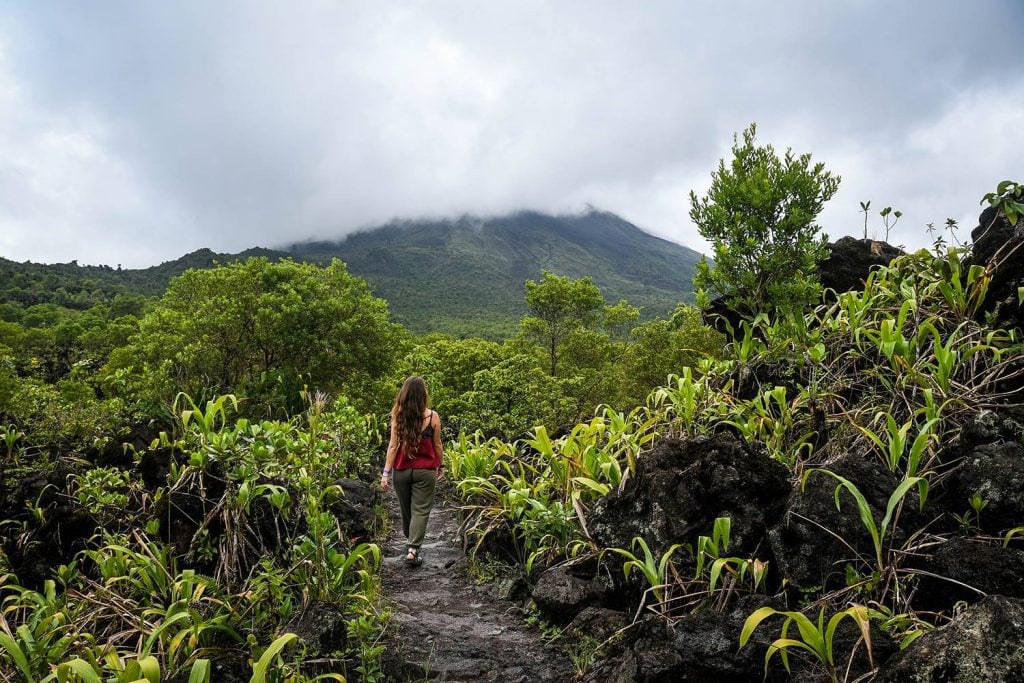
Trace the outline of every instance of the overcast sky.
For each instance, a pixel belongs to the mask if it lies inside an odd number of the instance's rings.
[[[819,221],[832,237],[863,232],[859,200],[905,212],[889,241],[915,247],[929,243],[924,224],[957,217],[967,234],[977,220],[979,198],[1003,179],[1024,180],[1024,2],[1017,0],[658,2],[477,2],[257,2],[132,0],[99,2],[13,0],[0,4],[0,257],[33,261],[152,265],[206,245],[221,252],[337,235],[398,217],[488,215],[526,208],[562,213],[579,211],[589,204],[617,213],[647,230],[702,251],[706,248],[688,216],[690,190],[704,192],[719,158],[729,154],[733,134],[756,120],[760,141],[811,154],[844,180]],[[884,237],[881,220],[874,215],[868,231]]]

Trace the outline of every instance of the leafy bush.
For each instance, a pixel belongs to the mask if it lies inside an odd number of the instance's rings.
[[[54,680],[51,676],[85,680],[208,679],[209,667],[200,664],[231,650],[252,656],[254,675],[269,680],[310,680],[300,674],[301,648],[285,654],[284,647],[294,636],[260,645],[263,633],[276,633],[301,608],[315,601],[334,603],[361,620],[362,637],[336,666],[372,669],[380,651],[371,644],[384,630],[383,620],[378,617],[380,548],[369,539],[348,538],[329,508],[345,494],[335,482],[365,467],[379,445],[378,425],[359,414],[344,398],[331,405],[323,395],[310,395],[307,414],[285,422],[253,421],[235,416],[239,401],[228,395],[198,404],[185,394],[177,400],[175,433],[162,435],[156,446],[171,455],[168,481],[149,492],[120,469],[94,468],[69,477],[67,493],[85,507],[115,522],[121,532],[104,531],[38,592],[18,585],[13,576],[0,579],[0,671],[15,666],[27,680]],[[186,500],[197,501],[202,513],[193,518],[175,506]],[[18,448],[22,434],[9,428],[3,448]],[[135,519],[149,519],[145,532],[132,523]],[[181,547],[182,529],[190,535]]]
[[[821,162],[811,166],[811,154],[796,156],[788,149],[780,159],[771,145],[756,146],[756,125],[752,124],[742,133],[742,145],[734,136],[733,157],[729,164],[723,159],[712,176],[711,186],[706,196],[700,199],[692,191],[690,216],[702,236],[713,244],[713,266],[703,259],[698,267],[694,285],[727,297],[731,307],[752,317],[759,312],[802,313],[805,306],[814,303],[818,297],[817,263],[827,256],[824,238],[816,236],[820,228],[813,222],[823,206],[837,191],[840,179],[824,169]]]
[[[260,258],[206,270],[191,270],[173,280],[165,296],[143,319],[128,345],[113,352],[105,370],[110,388],[159,406],[169,404],[179,391],[198,396],[232,392],[246,397],[245,412],[250,415],[289,415],[302,411],[300,392],[305,387],[344,394],[363,410],[376,405],[387,391],[383,381],[393,367],[404,342],[398,327],[388,322],[387,303],[372,296],[367,283],[350,275],[339,260],[324,268],[287,261],[273,263]]]
[[[17,380],[5,412],[10,420],[26,433],[25,439],[32,445],[53,447],[62,450],[79,451],[109,443],[124,429],[128,413],[124,401],[118,398],[98,400],[91,389],[78,383],[67,383],[57,386],[33,379]]]

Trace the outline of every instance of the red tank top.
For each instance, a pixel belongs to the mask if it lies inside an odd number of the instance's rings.
[[[400,446],[393,469],[436,469],[439,464],[433,441],[434,434],[433,421],[433,411],[431,411],[428,425],[422,432],[418,447],[414,453],[408,454],[404,445]]]

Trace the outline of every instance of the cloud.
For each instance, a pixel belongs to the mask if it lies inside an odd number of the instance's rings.
[[[812,154],[845,179],[820,221],[832,235],[862,230],[857,201],[898,207],[906,213],[891,238],[914,246],[923,244],[922,225],[956,215],[967,226],[979,196],[1013,173],[1009,153],[1024,142],[1024,61],[1015,32],[1024,20],[1024,8],[1011,0],[880,3],[735,2],[563,3],[529,0],[519,3],[258,3],[28,3],[5,10],[0,23],[0,254],[12,258],[149,265],[204,245],[224,251],[339,234],[396,217],[492,214],[522,208],[573,212],[588,203],[617,212],[653,232],[698,248],[704,246],[688,218],[688,191],[705,189],[718,159],[729,153],[733,133],[757,120],[762,141]]]

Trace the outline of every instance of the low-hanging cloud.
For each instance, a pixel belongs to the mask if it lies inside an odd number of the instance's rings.
[[[523,208],[574,212],[588,203],[617,212],[648,230],[702,250],[704,246],[687,216],[689,190],[703,191],[719,158],[729,154],[733,134],[757,120],[760,140],[814,155],[844,180],[819,222],[833,235],[862,232],[858,201],[894,206],[905,213],[889,240],[915,247],[927,243],[924,224],[955,217],[970,229],[981,194],[1020,172],[1015,153],[1024,143],[1024,59],[1016,32],[1024,23],[1024,6],[1013,0],[822,3],[800,2],[505,3],[127,2],[25,3],[0,15],[0,254],[9,258],[145,266],[202,246],[228,251],[342,234],[396,217],[492,214]],[[868,232],[885,236],[876,216]]]

